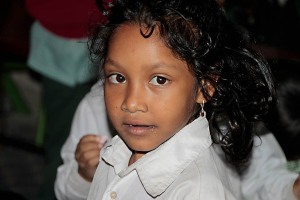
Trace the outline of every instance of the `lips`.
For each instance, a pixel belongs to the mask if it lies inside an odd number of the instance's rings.
[[[124,122],[123,127],[127,133],[139,136],[145,135],[150,133],[154,133],[153,132],[156,127],[154,125],[150,125],[137,123],[125,123]]]

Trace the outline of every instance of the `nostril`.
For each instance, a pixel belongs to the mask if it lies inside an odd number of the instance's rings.
[[[141,85],[143,84],[136,84],[134,85],[130,84],[129,83],[126,91],[126,95],[123,102],[121,106],[122,111],[127,112],[134,113],[138,111],[145,112],[148,110],[146,101],[145,100],[146,94],[147,96],[145,89]]]

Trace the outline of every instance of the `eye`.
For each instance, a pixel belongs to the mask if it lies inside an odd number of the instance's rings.
[[[120,74],[110,74],[108,78],[110,82],[115,84],[124,83],[126,82],[126,80],[124,76]]]
[[[166,78],[161,76],[156,76],[152,78],[150,82],[151,84],[156,85],[164,85],[168,83],[170,81]]]

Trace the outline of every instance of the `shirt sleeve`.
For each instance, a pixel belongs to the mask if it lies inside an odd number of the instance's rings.
[[[297,179],[298,174],[288,171],[286,166],[287,162],[286,158],[281,148],[273,135],[271,133],[255,138],[254,142],[253,153],[250,163],[251,163],[247,171],[242,177],[241,184],[242,184],[241,189],[242,194],[245,200],[291,200],[295,199],[292,189],[294,181]]]
[[[58,168],[57,173],[55,184],[55,192],[57,199],[61,200],[65,200],[69,199],[76,200],[86,199],[88,194],[91,183],[87,181],[80,176],[78,172],[78,167],[77,163],[75,159],[75,151],[80,138],[87,134],[96,134],[110,138],[111,138],[104,104],[102,86],[98,85],[92,88],[91,92],[86,95],[80,103],[75,113],[72,124],[71,129],[70,135],[63,146],[61,152],[61,156],[63,160],[63,164]]]

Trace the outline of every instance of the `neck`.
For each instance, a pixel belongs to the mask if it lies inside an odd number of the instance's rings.
[[[129,161],[128,166],[129,166],[134,163],[138,160],[144,155],[148,152],[133,151],[132,150],[132,154]]]

